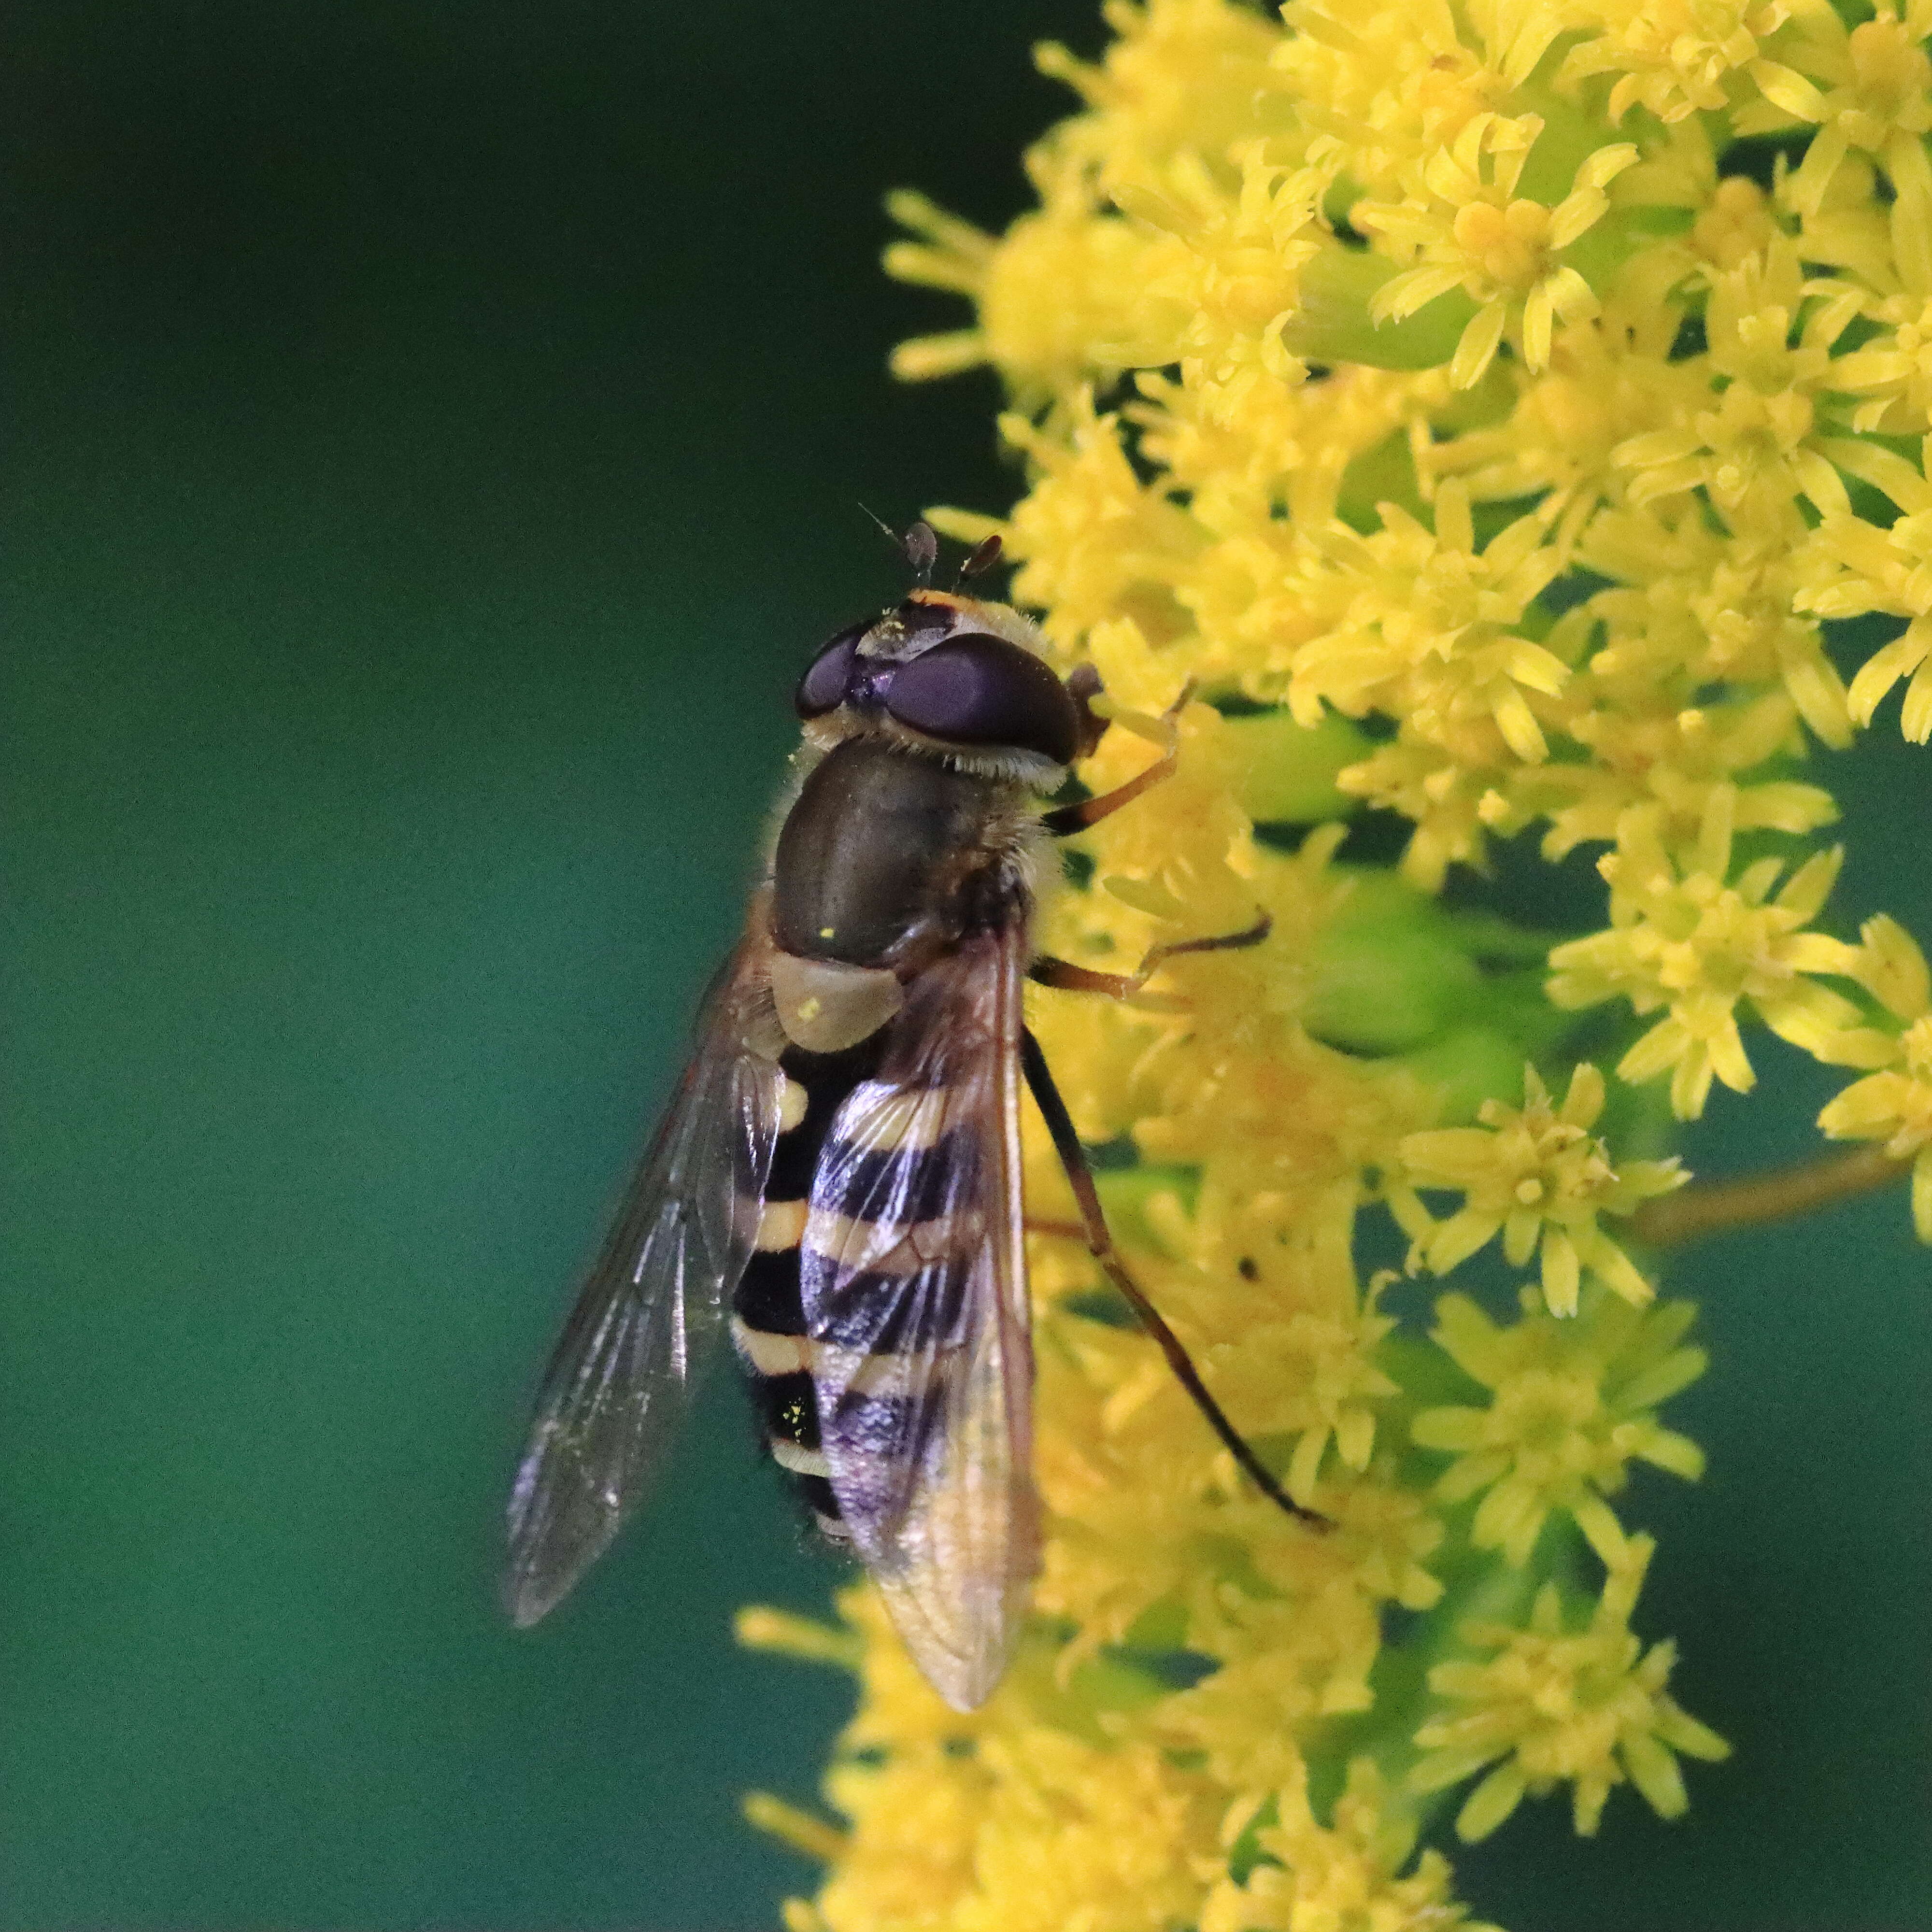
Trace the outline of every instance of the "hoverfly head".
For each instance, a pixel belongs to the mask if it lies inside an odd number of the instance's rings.
[[[965,752],[1016,752],[1065,766],[1082,748],[1082,720],[1077,700],[1044,659],[1044,642],[1036,626],[1010,605],[922,585],[875,620],[847,627],[823,646],[796,687],[795,704],[801,718],[810,723],[844,708],[860,727],[887,720],[921,740]],[[967,560],[962,578],[988,568],[998,556],[997,539],[989,539]],[[906,553],[916,562],[923,554],[908,536]]]

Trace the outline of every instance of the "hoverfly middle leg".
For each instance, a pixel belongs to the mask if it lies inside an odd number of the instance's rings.
[[[1262,910],[1252,925],[1239,932],[1159,944],[1149,950],[1132,974],[1116,974],[1086,968],[1048,954],[1036,955],[1028,968],[1028,976],[1039,983],[1066,990],[1102,993],[1122,1000],[1139,993],[1160,967],[1172,957],[1189,954],[1244,949],[1262,944],[1272,932],[1272,915]]]
[[[1079,1206],[1081,1229],[1091,1253],[1161,1351],[1174,1375],[1237,1463],[1270,1500],[1292,1517],[1312,1528],[1330,1528],[1331,1520],[1290,1498],[1209,1393],[1182,1343],[1132,1278],[1115,1248],[1084,1149],[1036,1040],[1028,1028],[1022,1033],[1021,1054],[1024,1078],[1040,1112]]]

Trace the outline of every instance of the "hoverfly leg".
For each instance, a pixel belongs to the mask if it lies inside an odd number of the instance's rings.
[[[1252,925],[1237,932],[1161,944],[1150,949],[1134,973],[1125,975],[1106,973],[1046,955],[1037,956],[1028,968],[1029,976],[1040,983],[1062,989],[1102,993],[1120,1000],[1139,994],[1153,975],[1168,959],[1180,955],[1244,949],[1262,944],[1272,932],[1272,916],[1264,910]]]
[[[1141,974],[1120,975],[1090,969],[1052,955],[1038,955],[1028,968],[1028,976],[1037,983],[1064,990],[1100,993],[1126,1000],[1140,991],[1142,982]]]
[[[1084,1225],[1078,1222],[1036,1218],[1028,1215],[1023,1220],[1024,1231],[1029,1234],[1037,1234],[1054,1238],[1086,1240],[1086,1232]]]
[[[1292,1498],[1232,1424],[1206,1388],[1186,1349],[1131,1276],[1115,1249],[1084,1151],[1040,1049],[1030,1030],[1023,1030],[1021,1042],[1022,1064],[1025,1082],[1041,1112],[1078,1204],[1084,1235],[1090,1252],[1162,1353],[1172,1372],[1234,1460],[1270,1501],[1289,1516],[1313,1528],[1332,1528],[1330,1520]]]
[[[1170,777],[1177,767],[1178,755],[1178,718],[1193,694],[1194,682],[1190,679],[1174,700],[1157,720],[1142,720],[1126,712],[1117,712],[1112,721],[1162,747],[1162,756],[1136,776],[1110,791],[1046,812],[1040,822],[1053,836],[1068,836],[1088,829]],[[1076,694],[1085,717],[1097,719],[1090,701],[1099,689],[1097,677]]]

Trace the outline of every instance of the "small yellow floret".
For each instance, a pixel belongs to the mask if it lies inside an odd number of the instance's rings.
[[[1794,500],[1802,496],[1824,517],[1846,512],[1850,505],[1844,484],[1831,458],[1838,453],[1821,412],[1826,394],[1838,386],[1833,349],[1862,305],[1857,289],[1834,289],[1825,299],[1805,278],[1799,249],[1780,235],[1756,254],[1713,277],[1705,316],[1708,371],[1720,386],[1700,399],[1676,425],[1636,436],[1616,449],[1613,460],[1631,472],[1630,500],[1639,504],[1701,488],[1741,532],[1794,538],[1804,529]]]
[[[1666,124],[1678,122],[1694,112],[1720,111],[1727,102],[1727,85],[1733,75],[1743,76],[1768,92],[1789,92],[1788,70],[1767,56],[1763,46],[1790,16],[1787,0],[1582,0],[1569,10],[1585,36],[1569,52],[1562,72],[1564,78],[1616,74],[1606,107],[1610,121],[1620,123],[1633,106],[1645,107]]]
[[[1224,1879],[1210,1893],[1199,1922],[1199,1932],[1401,1932],[1401,1928],[1427,1927],[1430,1932],[1494,1932],[1494,1928],[1472,1923],[1449,1892],[1450,1874],[1446,1860],[1433,1850],[1414,1856],[1416,1830],[1412,1810],[1400,1792],[1391,1792],[1372,1761],[1361,1757],[1350,1762],[1346,1785],[1325,1826],[1316,1816],[1308,1798],[1305,1772],[1286,1784],[1273,1796],[1274,1822],[1255,1823],[1256,1802],[1238,1806],[1223,1826],[1224,1838],[1251,1832],[1260,1859],[1241,1885]]]
[[[1604,1594],[1584,1629],[1569,1629],[1557,1584],[1546,1582],[1538,1592],[1527,1630],[1480,1624],[1467,1632],[1471,1644],[1496,1653],[1485,1662],[1444,1662],[1429,1672],[1430,1691],[1462,1713],[1430,1719],[1416,1733],[1426,1754],[1411,1777],[1412,1787],[1426,1792],[1460,1782],[1486,1766],[1494,1766],[1464,1804],[1456,1822],[1460,1836],[1472,1841],[1487,1836],[1508,1817],[1526,1795],[1541,1796],[1560,1782],[1572,1784],[1574,1826],[1580,1834],[1594,1834],[1608,1792],[1622,1782],[1633,1782],[1660,1816],[1676,1817],[1688,1808],[1677,1754],[1717,1761],[1730,1754],[1726,1742],[1681,1709],[1665,1691],[1676,1654],[1673,1643],[1660,1642],[1646,1652],[1629,1628],[1629,1617],[1654,1545],[1648,1537],[1636,1537],[1610,1559]]]
[[[1402,202],[1358,202],[1351,214],[1354,225],[1378,237],[1412,266],[1384,286],[1370,305],[1374,320],[1401,319],[1459,286],[1478,305],[1451,362],[1452,380],[1459,388],[1472,387],[1486,370],[1512,319],[1518,322],[1521,355],[1532,372],[1547,366],[1554,322],[1586,320],[1599,312],[1598,298],[1578,270],[1562,260],[1563,252],[1600,220],[1610,207],[1605,188],[1638,158],[1634,145],[1614,142],[1600,148],[1577,168],[1571,190],[1552,207],[1515,192],[1544,124],[1534,114],[1517,118],[1483,115],[1470,120],[1448,149],[1436,152],[1408,177]]]
[[[1896,921],[1882,915],[1865,924],[1856,976],[1904,1026],[1894,1040],[1879,1047],[1889,1064],[1852,1084],[1822,1110],[1818,1124],[1832,1138],[1883,1142],[1886,1154],[1898,1160],[1912,1160],[1912,1207],[1918,1238],[1932,1244],[1932,975],[1916,943]]]
[[[1514,1565],[1525,1564],[1552,1510],[1569,1514],[1606,1563],[1616,1560],[1626,1540],[1604,1497],[1622,1488],[1630,1459],[1645,1460],[1690,1480],[1701,1475],[1704,1460],[1694,1443],[1656,1422],[1654,1408],[1703,1373],[1707,1359],[1702,1348],[1678,1346],[1695,1312],[1682,1302],[1639,1311],[1615,1298],[1598,1298],[1568,1321],[1552,1316],[1535,1288],[1522,1290],[1522,1321],[1500,1329],[1468,1298],[1452,1292],[1438,1298],[1433,1338],[1470,1377],[1492,1392],[1488,1406],[1430,1408],[1414,1418],[1411,1433],[1418,1445],[1456,1456],[1437,1490],[1451,1504],[1483,1494],[1470,1534],[1478,1547],[1499,1547]]]
[[[1377,506],[1382,529],[1364,537],[1336,526],[1313,538],[1344,620],[1328,635],[1310,640],[1297,655],[1288,693],[1291,709],[1304,724],[1318,723],[1324,702],[1354,717],[1373,709],[1406,718],[1418,733],[1460,760],[1476,761],[1504,752],[1526,763],[1539,763],[1548,752],[1535,702],[1561,692],[1569,670],[1552,652],[1521,634],[1522,612],[1562,566],[1536,518],[1520,518],[1484,545],[1478,543],[1466,488],[1447,482],[1438,494],[1432,531],[1394,502]]]
[[[1605,1144],[1588,1135],[1605,1102],[1604,1082],[1597,1069],[1586,1064],[1576,1067],[1560,1112],[1532,1066],[1526,1069],[1524,1106],[1515,1109],[1492,1099],[1482,1104],[1480,1127],[1436,1130],[1408,1136],[1398,1146],[1400,1180],[1390,1189],[1390,1199],[1420,1258],[1435,1274],[1446,1274],[1501,1232],[1510,1264],[1523,1268],[1540,1250],[1541,1286],[1546,1306],[1558,1317],[1576,1313],[1580,1280],[1586,1270],[1636,1306],[1650,1301],[1654,1291],[1628,1255],[1598,1223],[1600,1214],[1629,1215],[1643,1200],[1669,1192],[1687,1179],[1676,1160],[1612,1164]],[[1457,1189],[1466,1195],[1463,1207],[1448,1220],[1436,1222],[1416,1197],[1415,1189]]]
[[[1849,709],[1856,723],[1868,724],[1890,688],[1901,678],[1910,678],[1901,712],[1901,728],[1906,739],[1921,744],[1932,736],[1932,485],[1904,462],[1881,451],[1862,466],[1882,482],[1904,512],[1884,530],[1847,513],[1826,518],[1808,546],[1813,574],[1796,597],[1801,606],[1825,618],[1845,618],[1877,610],[1910,620],[1902,634],[1880,647],[1855,675],[1850,688]]]
[[[1618,850],[1598,862],[1611,887],[1611,928],[1552,950],[1549,996],[1558,1006],[1576,1009],[1621,995],[1641,1015],[1666,1006],[1669,1013],[1624,1056],[1617,1072],[1634,1083],[1672,1072],[1672,1106],[1680,1118],[1701,1114],[1714,1076],[1736,1091],[1748,1091],[1755,1080],[1738,1028],[1736,1009],[1744,1000],[1779,1036],[1826,1060],[1858,1016],[1852,1003],[1808,976],[1851,974],[1856,954],[1841,941],[1803,928],[1821,911],[1843,858],[1841,850],[1814,854],[1772,895],[1784,866],[1776,858],[1757,861],[1730,880],[1734,797],[1728,787],[1712,792],[1694,849],[1678,859],[1664,848],[1654,811],[1633,809],[1620,824]]]

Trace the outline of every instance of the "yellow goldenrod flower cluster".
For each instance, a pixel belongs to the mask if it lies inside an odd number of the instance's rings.
[[[1064,668],[1090,662],[1116,724],[1080,778],[1097,791],[1145,764],[1147,724],[1191,682],[1175,778],[1084,837],[1041,936],[1054,953],[1118,973],[1160,943],[1273,921],[1266,945],[1174,958],[1135,1001],[1042,991],[1031,1017],[1085,1141],[1123,1252],[1237,1426],[1328,1531],[1291,1521],[1246,1484],[1087,1256],[1044,1135],[1028,1144],[1045,1550],[1022,1654],[982,1710],[954,1713],[916,1676],[862,1586],[844,1594],[837,1627],[748,1612],[746,1640],[854,1669],[860,1694],[824,1794],[840,1821],[760,1796],[754,1815],[830,1867],[816,1899],[787,1906],[792,1931],[1390,1932],[1463,1922],[1439,1838],[1494,1831],[1524,1799],[1564,1790],[1583,1832],[1623,1782],[1666,1818],[1687,1803],[1678,1762],[1726,1748],[1666,1694],[1673,1650],[1633,1628],[1652,1542],[1612,1510],[1633,1460],[1694,1480],[1702,1456],[1658,1412],[1704,1368],[1686,1302],[1655,1300],[1644,1216],[1685,1178],[1661,1153],[1669,1123],[1754,1085],[1751,1028],[1856,1075],[1820,1124],[1913,1163],[1917,1226],[1932,1240],[1932,973],[1894,920],[1870,917],[1856,944],[1829,926],[1834,801],[1801,765],[1813,744],[1844,749],[1901,682],[1905,736],[1932,737],[1932,0],[1107,0],[1111,42],[1096,62],[1040,50],[1078,104],[1027,157],[1038,206],[993,236],[902,193],[891,272],[973,304],[971,324],[902,345],[902,376],[992,366],[1011,401],[999,425],[1026,478],[1010,510],[934,512],[956,538],[998,535]],[[1598,931],[1541,934],[1438,896],[1512,839],[1552,861],[1588,850],[1606,886]],[[1418,1320],[1419,1276],[1454,1277]]]

